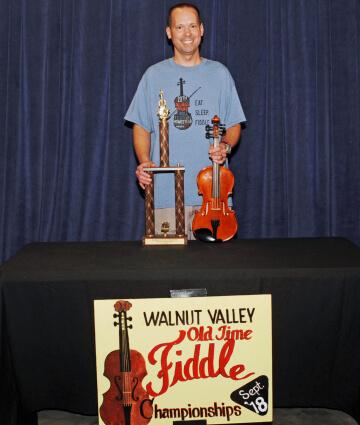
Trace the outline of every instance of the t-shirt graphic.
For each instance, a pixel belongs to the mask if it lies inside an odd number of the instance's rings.
[[[190,99],[200,88],[200,87],[194,92],[189,96],[184,95],[183,87],[186,82],[182,77],[177,84],[180,88],[180,95],[175,98],[174,100],[176,111],[174,111],[174,117],[173,122],[175,127],[180,130],[186,130],[191,126],[192,122],[192,118],[191,114],[188,110],[190,106]]]

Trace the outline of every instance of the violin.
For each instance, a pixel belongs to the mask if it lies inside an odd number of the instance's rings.
[[[103,394],[103,402],[99,409],[100,417],[106,425],[146,425],[151,420],[152,414],[152,402],[142,385],[142,380],[147,374],[145,361],[142,355],[137,351],[129,348],[128,328],[133,328],[127,323],[133,319],[127,316],[127,311],[131,308],[132,304],[128,301],[120,300],[114,304],[115,311],[114,318],[119,318],[113,325],[119,327],[119,349],[109,353],[105,359],[104,376],[109,379],[111,384],[109,390]]]
[[[197,239],[208,242],[213,242],[226,241],[234,237],[238,227],[235,212],[228,205],[228,197],[232,194],[232,190],[234,185],[234,175],[229,169],[225,167],[213,162],[213,165],[205,168],[200,171],[197,177],[197,182],[199,194],[203,196],[203,202],[200,210],[195,212],[192,224],[192,231]],[[212,120],[213,126],[206,126],[206,138],[213,138],[214,142],[214,147],[218,147],[220,143],[220,139],[225,129],[220,123],[220,118],[215,115]]]

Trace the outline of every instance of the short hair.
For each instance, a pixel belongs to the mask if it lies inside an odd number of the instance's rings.
[[[181,8],[192,8],[197,13],[198,17],[199,23],[201,23],[201,19],[200,12],[197,6],[191,3],[187,2],[182,2],[174,5],[169,8],[167,24],[169,26],[171,26],[171,15],[174,9]]]

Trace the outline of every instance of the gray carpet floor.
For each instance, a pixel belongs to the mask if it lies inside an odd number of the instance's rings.
[[[324,409],[304,408],[282,409],[274,409],[274,420],[273,425],[358,425],[358,423],[350,416],[342,412],[334,410]],[[95,416],[85,416],[59,411],[43,411],[38,413],[38,425],[98,425],[98,418]]]
[[[98,416],[86,416],[75,414],[70,413],[62,411],[43,411],[38,413],[38,425],[98,425]]]

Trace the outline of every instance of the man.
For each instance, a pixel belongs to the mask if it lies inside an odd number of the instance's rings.
[[[216,163],[223,164],[231,150],[238,142],[241,129],[240,124],[245,118],[236,90],[234,82],[228,70],[220,63],[202,58],[200,54],[200,46],[204,30],[197,7],[189,3],[180,3],[170,8],[166,31],[167,37],[173,43],[174,56],[152,66],[146,71],[139,84],[137,91],[125,117],[127,121],[133,122],[133,140],[135,152],[139,163],[135,173],[142,189],[151,181],[149,174],[143,170],[147,167],[159,166],[159,142],[157,108],[160,90],[164,91],[164,96],[171,111],[169,122],[169,139],[170,165],[180,164],[185,166],[185,187],[186,227],[191,237],[191,221],[193,212],[202,204],[202,199],[197,192],[196,178],[199,171],[210,164],[209,157]],[[168,221],[175,214],[167,209],[174,207],[174,184],[172,175],[160,173],[155,176],[155,231],[159,234],[162,221]],[[209,147],[205,138],[205,125],[211,124],[211,119],[216,113],[227,130],[218,148]],[[174,100],[175,108],[171,105]]]

